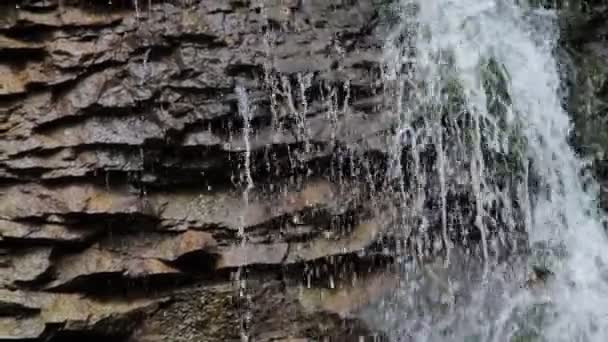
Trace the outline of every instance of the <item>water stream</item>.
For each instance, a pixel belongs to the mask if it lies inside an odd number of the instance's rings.
[[[424,267],[404,266],[403,285],[392,300],[383,305],[384,317],[376,320],[392,331],[396,341],[608,341],[608,243],[596,202],[596,185],[583,174],[583,163],[568,144],[571,123],[560,96],[560,76],[555,53],[559,36],[555,12],[528,6],[519,0],[401,0],[396,8],[402,19],[386,42],[386,78],[397,90],[395,110],[401,121],[395,140],[394,165],[402,165],[402,148],[409,148],[413,172],[407,192],[414,211],[422,211],[430,188],[437,188],[441,244],[421,240],[415,245],[421,256],[431,249],[444,251],[448,262]],[[478,243],[462,252],[449,243],[464,234],[454,231],[458,217],[472,223],[466,236],[475,236]],[[450,195],[462,188],[469,189],[471,206],[470,215],[456,208]],[[539,286],[525,285],[532,266],[551,275]],[[428,152],[428,145],[435,149],[432,169],[420,165]],[[525,257],[505,260],[500,257],[522,248],[526,250]],[[518,232],[527,235],[527,246],[519,246]],[[399,168],[395,167],[392,176],[399,176]],[[421,214],[423,225],[431,222]],[[432,271],[437,277],[423,276]]]

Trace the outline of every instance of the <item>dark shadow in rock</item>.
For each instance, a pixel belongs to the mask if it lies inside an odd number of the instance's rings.
[[[131,0],[114,0],[110,1],[100,0],[63,0],[63,5],[72,6],[80,9],[85,12],[94,14],[107,13],[124,12],[128,10],[135,10],[135,2]],[[148,9],[148,1],[139,1],[137,5],[140,11]],[[149,2],[155,3],[160,1],[155,0]]]
[[[182,271],[196,277],[197,279],[215,277],[215,265],[217,260],[217,256],[204,251],[198,251],[196,252],[188,253],[181,256],[174,262],[169,264]]]
[[[14,26],[16,27],[11,27],[5,30],[1,29],[0,30],[3,33],[8,37],[28,42],[42,42],[52,37],[52,31],[48,31],[40,29],[35,29],[30,27],[26,27]],[[0,7],[0,12],[5,13],[10,13],[10,9],[8,12],[4,12],[5,10]],[[13,10],[15,7],[13,4]]]
[[[119,273],[98,273],[92,275],[82,276],[52,289],[53,292],[68,293],[76,292],[85,294],[89,296],[101,298],[143,298],[156,293],[161,293],[167,290],[178,288],[183,285],[192,283],[195,279],[193,275],[187,274],[154,275],[136,278],[128,278]]]
[[[264,70],[262,66],[253,64],[232,64],[227,66],[226,70],[226,74],[231,77],[238,76],[244,76],[252,79],[256,79],[260,76],[264,74]]]
[[[20,317],[24,317],[36,315],[40,312],[40,308],[33,308],[17,304],[11,303],[4,303],[0,302],[0,317],[14,317],[12,316]]]
[[[26,67],[26,61],[36,61],[40,62],[44,60],[46,56],[46,52],[37,48],[17,48],[8,50],[0,48],[1,53],[0,56],[0,63],[10,65],[11,68],[17,69],[21,69]]]
[[[128,333],[112,335],[114,334],[102,334],[91,332],[73,332],[59,331],[59,332],[48,334],[44,339],[45,342],[80,342],[84,341],[91,342],[105,342],[109,341],[116,342],[123,342],[128,340],[130,334]]]
[[[284,266],[281,270],[282,279],[289,285],[299,285],[308,286],[316,288],[330,288],[333,282],[346,282],[352,280],[353,276],[363,275],[378,271],[390,269],[395,257],[386,255],[371,253],[360,253],[363,255],[351,254],[333,256],[305,263],[301,263]]]

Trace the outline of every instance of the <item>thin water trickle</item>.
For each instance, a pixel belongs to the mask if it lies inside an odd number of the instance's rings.
[[[136,19],[139,20],[140,18],[140,13],[139,0],[133,0],[133,5],[135,9],[136,15]]]
[[[238,102],[238,113],[243,121],[242,136],[245,146],[242,168],[242,174],[241,178],[244,184],[242,195],[244,208],[245,209],[240,219],[241,222],[238,231],[238,236],[241,242],[241,246],[245,247],[247,243],[247,237],[245,231],[246,224],[245,220],[249,210],[250,193],[254,186],[251,167],[251,121],[252,110],[247,91],[243,86],[239,85],[235,87],[235,92]],[[239,268],[236,277],[239,284],[239,291],[240,297],[244,299],[245,306],[243,314],[241,318],[241,341],[245,342],[249,341],[248,328],[252,319],[252,314],[251,309],[252,305],[249,294],[247,292],[247,287],[246,270]],[[243,260],[243,264],[246,264],[246,260]]]
[[[243,192],[243,196],[245,204],[248,205],[249,200],[248,196],[250,191],[254,186],[254,184],[251,169],[251,112],[247,91],[241,86],[237,86],[235,90],[238,98],[238,106],[239,114],[243,122],[242,136],[245,146],[243,167],[245,182],[245,189]]]
[[[402,15],[401,21],[387,39],[385,81],[397,88],[394,109],[400,124],[395,140],[392,176],[402,178],[406,176],[399,170],[405,149],[410,155],[410,184],[402,183],[403,201],[409,203],[407,210],[421,218],[415,228],[418,235],[413,239],[416,251],[422,255],[428,250],[426,240],[433,220],[423,212],[433,186],[438,186],[440,218],[438,224],[444,241],[478,236],[477,242],[462,250],[453,248],[448,266],[420,265],[402,271],[410,277],[397,292],[396,300],[385,307],[391,319],[382,322],[399,341],[608,341],[608,243],[596,202],[596,189],[583,186],[583,164],[567,141],[571,123],[560,98],[560,78],[556,57],[558,30],[555,12],[528,6],[521,0],[400,0],[398,8]],[[539,290],[525,285],[529,265],[536,263],[539,254],[544,256],[543,266],[552,274]],[[518,233],[527,234],[529,257],[498,262],[498,254],[518,251]],[[452,203],[456,189],[464,189],[473,209],[465,211],[460,203]],[[429,267],[448,279],[439,281],[423,276]],[[439,299],[442,293],[455,294],[456,300],[447,304]],[[462,222],[463,231],[470,229],[468,235],[454,230],[457,226],[448,222]],[[435,145],[436,158],[425,154],[429,144]],[[447,292],[435,283],[449,284]],[[436,164],[430,169],[423,166],[428,162]],[[530,187],[532,176],[538,184]]]

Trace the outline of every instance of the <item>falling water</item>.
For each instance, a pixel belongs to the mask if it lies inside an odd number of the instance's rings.
[[[434,183],[438,183],[441,213],[439,223],[444,249],[460,256],[450,260],[447,271],[436,265],[429,267],[446,277],[441,281],[449,290],[436,292],[448,297],[432,301],[435,286],[416,276],[407,279],[390,311],[397,340],[544,341],[608,341],[608,244],[595,201],[596,191],[583,176],[582,162],[567,143],[571,123],[559,97],[560,79],[555,53],[558,36],[555,12],[528,6],[517,0],[400,0],[401,21],[386,42],[386,78],[397,90],[395,110],[401,121],[395,143],[395,165],[401,165],[402,148],[410,151],[413,173],[407,199],[419,204],[409,207],[420,212]],[[461,188],[468,188],[473,215],[470,220],[471,232],[478,236],[478,249],[460,253],[447,242],[463,235],[457,231],[448,195]],[[540,291],[525,285],[526,262],[500,263],[498,257],[504,250],[516,251],[517,232],[527,233],[528,264],[539,262],[532,256],[544,255],[543,265],[552,273]],[[432,169],[421,167],[428,145],[436,150]],[[427,247],[421,239],[415,248],[423,253]],[[393,175],[404,176],[394,170]]]
[[[242,194],[244,210],[244,214],[240,218],[241,222],[239,226],[238,235],[242,247],[246,246],[247,240],[245,232],[245,217],[248,213],[250,200],[249,195],[254,186],[251,168],[251,108],[248,95],[246,89],[239,85],[235,89],[238,101],[238,111],[240,116],[243,121],[242,138],[245,144],[245,149],[243,158],[241,179],[245,185]],[[239,294],[244,300],[244,312],[241,318],[242,320],[240,329],[241,337],[241,341],[245,342],[249,341],[248,328],[252,318],[251,307],[252,304],[250,296],[247,292],[246,274],[244,269],[240,267],[236,276],[239,283]]]

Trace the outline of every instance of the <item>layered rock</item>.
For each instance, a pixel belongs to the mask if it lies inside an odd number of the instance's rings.
[[[12,0],[0,5],[0,339],[62,341],[89,339],[136,341],[225,341],[246,338],[255,341],[357,340],[360,336],[383,335],[357,319],[357,311],[396,286],[399,280],[383,267],[394,261],[382,251],[386,246],[400,248],[418,228],[424,234],[440,225],[436,171],[429,171],[428,196],[419,203],[394,193],[385,174],[389,155],[404,152],[391,145],[396,122],[394,85],[383,79],[381,62],[385,0],[224,0],[146,1]],[[603,47],[605,10],[598,3],[594,13],[564,18],[563,44],[572,51],[575,68],[571,98],[581,150],[594,152],[599,165],[603,165],[603,132],[593,127],[602,122],[604,77]],[[449,189],[445,216],[451,225],[474,226],[467,220],[474,215],[466,189]],[[433,147],[421,151],[416,167],[430,170],[436,165]],[[416,247],[430,250],[441,244],[425,236]],[[452,240],[461,241],[476,234],[453,229]],[[428,218],[422,225],[408,207],[412,204]],[[415,172],[407,156],[401,160],[406,173]]]
[[[61,341],[93,338],[138,341],[227,341],[249,336],[250,340],[268,341],[331,337],[348,341],[374,332],[348,314],[390,288],[387,276],[367,272],[387,259],[375,253],[378,241],[385,238],[396,216],[391,194],[373,196],[383,179],[388,137],[396,119],[383,105],[380,63],[381,43],[376,4],[373,0],[343,1],[132,1],[19,0],[0,3],[0,300],[0,339]],[[353,290],[344,279],[360,272],[368,285]],[[312,300],[326,291],[339,291],[330,302]]]

